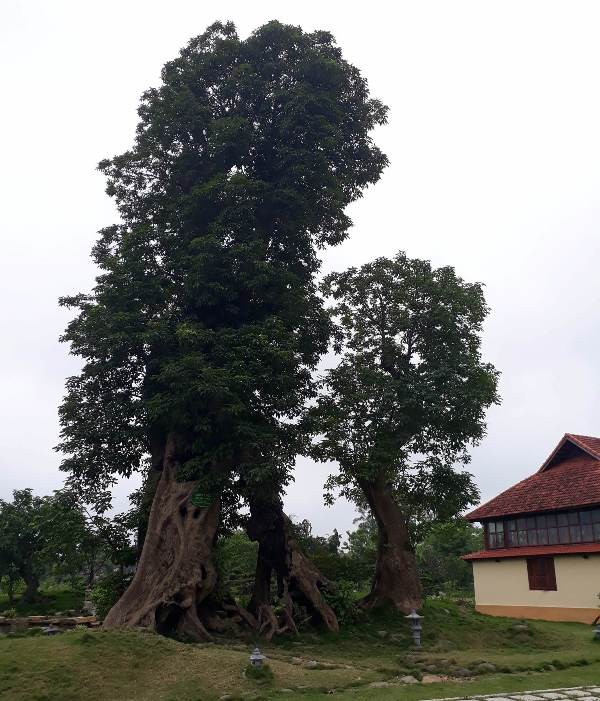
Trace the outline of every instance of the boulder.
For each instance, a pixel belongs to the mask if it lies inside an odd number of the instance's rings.
[[[473,674],[471,670],[466,668],[460,668],[460,667],[452,670],[452,672],[453,676],[463,678],[469,677]]]
[[[432,674],[427,674],[422,677],[421,683],[426,684],[428,684],[442,682],[445,680],[441,676]]]
[[[477,672],[482,673],[491,673],[497,671],[496,665],[492,663],[488,662],[480,662],[475,668]]]
[[[415,684],[419,683],[417,679],[414,676],[410,675],[405,675],[400,678],[400,682],[404,684]]]

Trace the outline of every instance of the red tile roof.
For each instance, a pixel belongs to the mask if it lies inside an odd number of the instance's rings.
[[[581,450],[595,458],[600,459],[600,438],[567,433],[563,437],[554,450],[543,464],[539,471],[541,472],[562,461],[572,451],[573,445],[581,449]]]
[[[561,441],[537,473],[523,480],[468,514],[466,518],[471,521],[478,521],[491,518],[522,514],[559,510],[600,504],[600,438],[566,434]]]
[[[572,554],[600,553],[600,543],[586,543],[582,544],[533,546],[518,547],[489,550],[480,551],[462,556],[462,560],[498,559],[520,557],[525,557],[549,555]]]

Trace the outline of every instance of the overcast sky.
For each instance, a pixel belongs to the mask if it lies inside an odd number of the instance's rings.
[[[57,410],[66,376],[77,371],[78,363],[57,340],[70,315],[57,307],[58,296],[90,289],[96,273],[88,255],[98,229],[115,221],[114,209],[95,166],[100,159],[124,151],[132,142],[141,91],[158,84],[160,69],[187,41],[217,19],[234,20],[242,37],[270,19],[333,32],[346,57],[365,73],[373,94],[390,106],[390,121],[375,137],[392,162],[380,182],[349,210],[354,222],[348,242],[324,254],[324,270],[339,269],[403,249],[411,256],[431,259],[434,265],[453,265],[466,280],[484,282],[491,313],[484,334],[484,356],[502,372],[500,388],[503,402],[488,413],[488,436],[474,452],[471,468],[486,499],[536,470],[564,432],[600,435],[600,235],[600,4],[596,2],[415,0],[411,2],[324,0],[203,3],[189,0],[0,0],[0,322],[0,497],[7,498],[13,489],[31,486],[39,494],[60,487]],[[323,508],[320,487],[329,469],[302,460],[285,502],[289,513],[311,520],[317,533],[351,528],[353,508],[342,500],[330,509]],[[124,508],[127,485],[120,486],[116,503]]]

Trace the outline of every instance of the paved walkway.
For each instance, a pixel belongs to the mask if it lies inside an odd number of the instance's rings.
[[[510,693],[506,695],[498,694],[479,695],[464,697],[454,697],[443,699],[437,699],[433,701],[535,701],[600,701],[600,686],[594,686],[592,687],[573,687],[561,689],[549,689],[534,691]]]

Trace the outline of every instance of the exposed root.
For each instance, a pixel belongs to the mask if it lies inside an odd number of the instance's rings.
[[[144,627],[166,634],[171,633],[197,640],[208,640],[210,636],[199,614],[203,603],[215,588],[217,574],[211,555],[219,518],[220,505],[217,499],[207,508],[196,508],[188,501],[196,483],[176,481],[175,440],[171,437],[167,442],[164,454],[163,467],[151,510],[143,551],[133,580],[121,598],[110,611],[104,622],[104,628],[131,627]]]
[[[259,548],[254,590],[252,599],[249,609],[257,616],[259,633],[270,640],[273,636],[287,633],[298,634],[298,629],[294,616],[294,601],[309,608],[313,616],[330,631],[339,631],[339,626],[335,614],[324,598],[320,590],[329,584],[313,564],[302,554],[293,536],[291,520],[283,513],[281,502],[272,500],[264,501],[251,500],[251,516],[248,526],[248,533],[251,539],[259,541]],[[271,582],[272,572],[276,575],[278,587],[277,596],[281,605],[281,612],[278,617],[273,609],[271,601]]]
[[[328,631],[333,632],[339,632],[339,625],[336,615],[323,596],[322,589],[330,584],[321,574],[313,563],[305,557],[293,541],[291,548],[291,557],[290,580],[292,588],[301,592],[304,597],[321,620]]]

